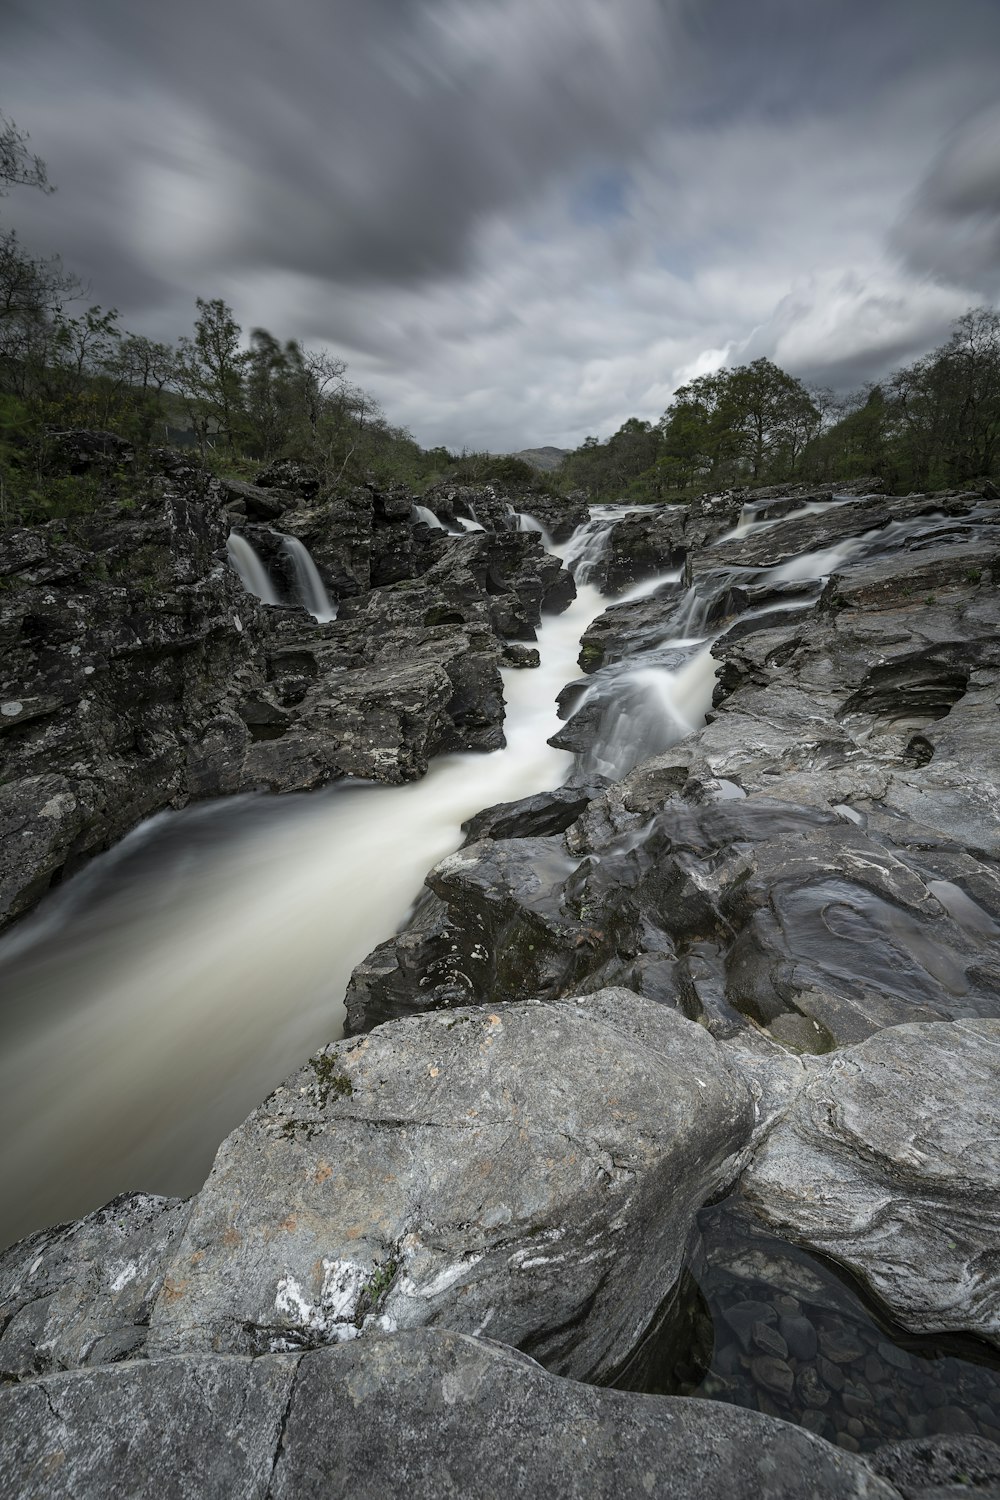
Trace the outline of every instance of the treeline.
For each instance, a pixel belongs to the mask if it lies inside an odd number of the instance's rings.
[[[730,486],[796,481],[821,483],[875,476],[896,492],[945,488],[996,475],[1000,469],[1000,313],[979,307],[958,318],[947,344],[877,384],[840,399],[828,391],[811,389],[766,359],[701,377],[680,388],[662,418],[655,424],[631,417],[606,443],[590,438],[566,460],[555,476],[564,489],[583,489],[592,500],[663,501]]]
[[[198,299],[193,332],[170,345],[123,330],[116,311],[93,307],[74,312],[85,290],[58,258],[40,259],[27,253],[12,230],[0,232],[0,524],[19,524],[88,508],[97,498],[95,483],[60,471],[61,432],[95,427],[128,438],[140,458],[155,446],[191,444],[209,466],[232,475],[249,475],[276,458],[290,458],[314,467],[325,484],[403,481],[420,489],[444,474],[461,474],[462,462],[442,448],[424,451],[407,431],[390,423],[372,396],[350,380],[345,361],[255,327],[247,338],[224,301]],[[29,151],[26,136],[0,114],[0,195],[12,185],[50,191],[44,164]]]

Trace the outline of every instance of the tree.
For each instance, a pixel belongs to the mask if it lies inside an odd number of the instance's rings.
[[[13,121],[0,112],[0,195],[5,194],[7,186],[14,185],[35,187],[44,192],[54,191],[48,181],[45,163],[28,149],[29,135],[18,130]]]
[[[220,434],[231,452],[237,445],[237,439],[246,433],[244,380],[251,357],[240,345],[241,330],[228,306],[220,299],[206,301],[198,297],[194,339],[184,337],[179,341],[175,375],[176,384],[185,399],[204,457],[211,435]]]

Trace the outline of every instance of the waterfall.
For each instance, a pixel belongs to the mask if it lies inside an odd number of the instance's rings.
[[[305,609],[319,622],[324,623],[336,619],[337,612],[336,605],[331,603],[316,566],[308,550],[302,542],[295,537],[285,536],[282,542],[282,549],[291,559],[295,570],[298,593]]]
[[[430,527],[436,529],[447,530],[444,524],[430,508],[419,504],[414,504],[411,513],[412,521],[421,522]]]
[[[280,603],[265,565],[249,541],[234,531],[228,537],[226,546],[229,557],[246,590],[267,605],[276,605]]]
[[[550,534],[542,524],[531,514],[524,512],[515,512],[519,532],[535,532],[541,535],[543,548],[552,551],[555,545]]]
[[[606,553],[611,529],[604,514],[592,515],[591,519],[575,532],[562,551],[563,560],[579,584],[589,584]]]
[[[621,671],[613,698],[606,707],[592,749],[583,757],[586,769],[619,780],[640,762],[665,751],[703,725],[712,701],[717,665],[711,655],[711,643],[705,644],[681,667],[673,671],[646,665]]]
[[[462,843],[461,823],[485,806],[556,788],[575,770],[574,756],[547,743],[561,728],[554,699],[577,671],[580,637],[609,603],[588,580],[624,507],[605,507],[554,552],[577,574],[577,598],[563,614],[544,618],[536,640],[542,664],[535,670],[504,669],[506,748],[489,754],[456,753],[434,758],[424,779],[394,787],[345,781],[321,792],[280,798],[244,796],[160,814],[66,883],[0,943],[0,983],[9,1024],[0,1058],[0,1093],[18,1127],[16,1147],[0,1157],[1,1241],[86,1212],[128,1187],[183,1196],[200,1186],[220,1139],[311,1051],[340,1034],[346,985],[354,966],[404,921],[427,870]],[[663,611],[668,640],[591,676],[582,704],[599,702],[598,731],[588,762],[616,776],[699,727],[710,705],[716,670],[709,637],[686,628],[673,603]],[[249,542],[232,537],[229,554],[248,587],[271,584]],[[719,575],[689,597],[683,619],[707,616]],[[675,570],[644,582],[638,598],[679,577]],[[320,594],[303,593],[318,615],[330,610],[320,583]],[[307,558],[315,588],[315,568],[300,542],[286,538],[287,551]],[[956,900],[942,882],[939,899]]]
[[[19,1124],[18,1147],[0,1157],[1,1241],[86,1212],[128,1187],[184,1196],[203,1182],[218,1142],[310,1052],[341,1034],[346,986],[354,966],[403,922],[429,868],[462,844],[461,823],[487,805],[554,789],[573,772],[574,756],[547,743],[560,726],[554,699],[575,672],[580,636],[607,604],[595,588],[580,584],[576,600],[560,615],[544,617],[536,640],[542,663],[534,670],[503,669],[506,748],[489,754],[455,753],[434,758],[424,779],[394,787],[346,781],[311,795],[232,798],[157,816],[119,845],[73,878],[0,944],[0,982],[11,1023],[0,1059],[0,1095]]]
[[[486,529],[477,520],[460,516],[456,517],[459,526],[466,532],[482,532]]]

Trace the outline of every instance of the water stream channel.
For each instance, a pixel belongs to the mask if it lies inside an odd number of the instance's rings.
[[[809,606],[823,578],[847,556],[873,552],[881,544],[874,532],[768,569],[730,567],[726,544],[776,523],[745,513],[736,529],[714,545],[718,562],[694,589],[684,589],[679,570],[648,579],[616,602],[603,597],[593,582],[612,527],[626,508],[604,507],[559,548],[544,540],[576,575],[577,598],[562,615],[546,617],[538,634],[539,668],[504,671],[506,749],[489,754],[452,754],[434,759],[424,779],[397,787],[345,781],[311,795],[237,797],[156,816],[58,890],[0,943],[0,973],[6,1033],[0,1071],[7,1146],[0,1168],[3,1245],[51,1222],[70,1220],[129,1188],[180,1196],[198,1190],[221,1139],[310,1052],[341,1034],[345,990],[353,967],[405,920],[429,868],[462,843],[462,823],[484,807],[556,788],[576,772],[616,777],[700,727],[710,706],[717,664],[709,652],[726,612],[717,606],[737,583],[763,589],[758,611]],[[749,1379],[740,1308],[768,1301],[758,1318],[788,1347],[778,1324],[798,1316],[818,1273],[799,1271],[769,1300],[742,1261],[736,1267],[723,1229],[706,1217],[687,1362],[653,1363],[643,1388],[715,1395]],[[575,678],[582,634],[611,603],[636,604],[662,595],[662,617],[626,661],[612,661],[584,680],[571,705],[574,716],[589,708],[595,726],[587,750],[576,755],[547,743],[562,726],[555,700]],[[851,1323],[858,1360],[888,1388],[905,1361],[888,1353],[885,1330],[862,1334]],[[249,545],[237,538],[230,554],[248,589],[277,603],[270,578]],[[319,619],[334,615],[311,563],[292,549],[302,600]],[[714,1348],[704,1329],[707,1303],[717,1295],[716,1321],[732,1341]],[[828,1289],[813,1299],[834,1323],[845,1318]],[[990,1401],[998,1383],[984,1371],[976,1399]],[[818,1430],[838,1431],[830,1415],[807,1417]],[[798,1420],[812,1409],[804,1397],[796,1410],[774,1407]],[[841,1426],[861,1420],[848,1404]],[[725,1396],[753,1405],[754,1392]],[[767,1351],[749,1349],[748,1368]],[[530,517],[521,529],[543,530]],[[781,602],[766,600],[773,584]]]

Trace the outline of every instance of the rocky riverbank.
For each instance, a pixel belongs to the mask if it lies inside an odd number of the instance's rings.
[[[424,1495],[905,1496],[1000,1492],[1000,885],[997,875],[1000,504],[977,493],[907,498],[788,491],[615,516],[564,548],[568,565],[616,599],[582,639],[584,680],[562,696],[578,774],[565,788],[483,811],[462,848],[434,867],[408,924],[356,968],[348,994],[349,1031],[294,1072],[222,1145],[205,1187],[187,1202],[130,1193],[76,1223],[33,1235],[0,1258],[7,1489],[14,1494],[374,1495],[405,1481]],[[344,774],[405,781],[442,748],[492,749],[503,733],[499,663],[528,663],[541,611],[566,607],[573,581],[495,491],[424,497],[441,526],[418,518],[409,497],[361,492],[322,500],[295,471],[252,488],[215,485],[167,466],[134,515],[90,520],[86,542],[21,533],[0,610],[18,656],[7,792],[29,852],[8,883],[12,915],[50,880],[155,805],[250,786],[300,790]],[[340,609],[330,624],[250,600],[222,559],[234,523],[280,576],[269,525],[306,543]],[[114,560],[160,545],[145,614]],[[864,1292],[868,1322],[848,1302],[831,1264]],[[86,552],[111,535],[107,580]],[[140,750],[139,720],[157,733],[155,758]],[[69,620],[85,620],[77,656],[67,651]]]

